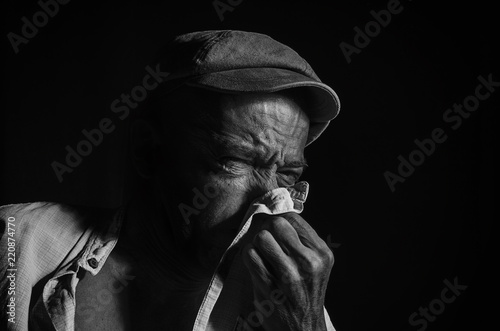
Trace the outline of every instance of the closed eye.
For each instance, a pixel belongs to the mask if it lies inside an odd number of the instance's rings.
[[[235,157],[231,156],[225,156],[218,159],[219,168],[224,172],[224,173],[232,175],[241,175],[248,171],[248,165],[252,165],[250,161]]]
[[[230,156],[224,156],[219,159],[219,163],[222,164],[238,163],[242,163],[250,165],[253,163],[251,161],[236,157]]]

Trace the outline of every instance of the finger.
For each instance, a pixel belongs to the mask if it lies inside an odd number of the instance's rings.
[[[270,291],[273,287],[275,279],[269,270],[267,264],[264,260],[259,254],[257,250],[254,245],[250,243],[245,246],[243,250],[243,260],[244,264],[248,269],[255,287],[257,287],[261,293],[266,293]]]
[[[290,256],[285,253],[280,245],[274,237],[269,231],[265,230],[260,230],[254,237],[253,244],[264,261],[268,263],[269,268],[268,269],[274,276],[278,276],[286,273],[287,274],[291,273],[294,269],[295,265],[292,260]]]
[[[299,270],[301,271],[299,276],[285,269],[286,275],[289,275],[288,280],[291,281],[299,279],[303,272],[313,272],[323,265],[333,265],[333,254],[328,246],[315,232],[312,238],[303,236],[301,240],[299,232],[295,229],[303,224],[308,225],[299,215],[295,214],[295,218],[293,215],[288,215],[292,221],[296,221],[297,226],[293,227],[292,223],[280,216],[273,219],[265,223],[263,227],[269,231],[289,257],[295,267],[290,270]]]
[[[290,256],[295,256],[299,254],[308,248],[303,245],[295,228],[291,225],[289,221],[282,217],[278,216],[275,216],[269,220],[262,225],[262,230],[267,230],[273,237],[277,243],[281,248],[286,255]]]
[[[279,216],[285,218],[289,223],[296,231],[301,243],[306,247],[310,248],[314,250],[323,250],[329,248],[324,241],[310,225],[298,214],[293,212],[280,214]]]

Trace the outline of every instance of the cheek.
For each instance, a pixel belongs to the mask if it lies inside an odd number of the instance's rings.
[[[209,198],[205,208],[201,209],[198,219],[200,226],[206,229],[219,228],[233,228],[238,226],[240,221],[239,218],[242,218],[248,207],[248,199],[245,190],[239,189],[233,184],[230,186],[221,186],[217,191],[211,192],[215,194]]]
[[[248,188],[248,178],[227,178],[214,174],[209,183],[206,187],[210,187],[211,196],[207,197],[208,202],[205,208],[203,208],[197,216],[195,226],[202,240],[211,240],[215,238],[228,237],[233,238],[253,200],[251,192]],[[211,190],[215,187],[217,189]]]

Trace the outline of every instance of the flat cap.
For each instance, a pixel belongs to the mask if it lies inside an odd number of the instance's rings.
[[[159,62],[161,70],[171,73],[164,82],[169,86],[187,85],[227,93],[251,93],[260,92],[269,93],[292,88],[301,88],[306,89],[307,103],[304,110],[310,119],[310,127],[307,145],[316,139],[326,128],[331,120],[336,117],[340,109],[340,101],[334,90],[320,80],[311,67],[299,54],[289,47],[277,41],[266,35],[258,33],[232,30],[213,30],[188,33],[173,38],[159,54]]]

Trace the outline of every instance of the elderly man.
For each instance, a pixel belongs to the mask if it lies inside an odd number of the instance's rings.
[[[3,206],[0,213],[5,231],[1,240],[1,298],[3,323],[14,330],[114,330],[334,330],[324,306],[324,299],[334,256],[327,245],[300,215],[308,192],[308,183],[298,181],[306,166],[303,149],[317,138],[339,111],[340,104],[335,92],[320,81],[307,62],[291,49],[265,35],[240,31],[202,31],[176,37],[160,55],[160,68],[170,74],[132,125],[130,152],[136,175],[129,183],[130,199],[122,209],[108,210],[77,207],[54,203],[33,203]]]

